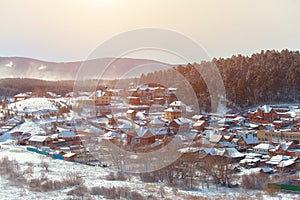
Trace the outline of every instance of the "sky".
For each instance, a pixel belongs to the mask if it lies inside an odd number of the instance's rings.
[[[210,58],[229,57],[234,54],[248,55],[268,49],[279,49],[300,50],[300,11],[300,1],[296,0],[174,0],[55,0],[0,0],[0,56],[24,56],[49,61],[55,61],[59,62],[84,60],[100,45],[114,36],[132,30],[144,28],[156,28],[172,30],[188,37],[204,48]]]

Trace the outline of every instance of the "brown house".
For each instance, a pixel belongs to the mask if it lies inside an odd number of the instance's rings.
[[[294,147],[293,142],[291,141],[289,142],[282,142],[275,146],[275,149],[270,150],[270,156],[281,155],[294,156],[296,155],[292,153],[294,152],[289,151],[290,149]]]
[[[252,134],[248,133],[250,134],[244,134],[238,139],[236,143],[239,149],[244,149],[253,147],[259,143],[258,139]]]
[[[132,96],[126,98],[128,99],[128,104],[135,105],[140,105],[141,103],[140,101],[140,97]]]
[[[108,105],[110,104],[110,100],[111,100],[109,95],[105,91],[99,90],[95,92],[92,96],[95,100],[95,104],[98,105]]]
[[[136,117],[137,111],[135,110],[128,110],[126,113],[127,118],[132,119],[136,119]]]
[[[187,111],[186,110],[186,104],[185,104],[181,101],[176,101],[172,102],[169,106],[171,108],[175,108],[181,110],[183,112]]]
[[[140,127],[136,129],[136,130],[128,132],[127,135],[127,144],[145,145],[149,145],[154,143],[155,141],[155,135],[148,129],[144,127]]]
[[[204,120],[200,120],[196,121],[193,125],[193,128],[197,129],[195,130],[204,131],[205,130],[205,126],[207,126],[208,125],[206,121]]]
[[[77,155],[76,153],[68,153],[63,155],[64,159],[64,160],[74,162]]]
[[[165,118],[171,120],[178,118],[180,118],[182,114],[182,111],[176,108],[169,108],[164,111],[165,113]]]
[[[33,136],[28,140],[29,144],[29,145],[37,147],[45,146],[52,147],[53,145],[53,141],[51,137],[47,136]]]
[[[187,132],[189,130],[190,126],[190,125],[192,122],[192,121],[186,118],[180,117],[181,118],[177,118],[171,121],[169,127],[174,130],[175,133],[180,132]]]
[[[14,102],[16,102],[27,99],[31,98],[32,92],[29,92],[25,93],[21,93],[14,96]]]
[[[263,106],[258,108],[253,112],[248,111],[248,117],[250,121],[255,120],[260,120],[269,122],[273,122],[274,120],[278,120],[280,117],[276,111],[271,107],[267,105],[265,105]]]

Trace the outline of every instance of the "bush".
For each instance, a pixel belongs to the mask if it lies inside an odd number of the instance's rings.
[[[91,190],[91,194],[94,195],[100,195],[104,197],[106,199],[128,199],[141,200],[145,200],[146,198],[141,194],[135,191],[130,191],[130,188],[128,187],[114,187],[108,188],[101,186],[103,187],[98,187],[92,187]]]
[[[127,179],[125,175],[123,175],[125,174],[121,172],[117,172],[116,176],[116,180],[122,181],[126,181]]]
[[[110,172],[106,177],[106,180],[116,180],[114,172]]]
[[[146,198],[141,194],[135,191],[131,191],[133,192],[130,192],[130,198],[128,199],[141,200],[146,200]]]
[[[67,172],[66,178],[63,179],[62,183],[64,187],[70,187],[74,186],[81,185],[84,183],[84,179],[78,175],[79,174],[73,172],[69,172],[68,174]]]
[[[252,173],[248,175],[243,175],[242,178],[241,186],[246,189],[264,189],[270,180],[269,176],[265,174],[257,173]]]
[[[140,177],[141,181],[150,183],[157,182],[158,180],[156,176],[154,174],[150,173],[144,173],[140,174]]]
[[[68,192],[67,195],[70,195],[83,197],[87,194],[88,194],[89,191],[87,187],[83,185],[80,185],[73,189]]]
[[[40,186],[42,181],[41,180],[40,178],[36,178],[29,180],[28,183],[29,188],[36,190],[40,190]]]
[[[125,173],[120,172],[114,173],[115,172],[111,172],[106,176],[106,180],[112,180],[110,181],[116,180],[123,181],[127,180],[127,177],[123,174]]]
[[[55,181],[51,180],[47,180],[47,181],[41,184],[41,187],[42,191],[48,192],[46,191],[48,191],[61,189],[63,185],[60,181],[54,180]]]

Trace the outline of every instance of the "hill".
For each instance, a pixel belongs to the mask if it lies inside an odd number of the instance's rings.
[[[234,55],[230,58],[225,58],[213,59],[209,62],[195,63],[184,66],[178,66],[174,69],[181,74],[190,84],[193,88],[197,96],[200,107],[206,111],[210,111],[210,96],[206,84],[201,76],[196,69],[203,67],[209,68],[213,65],[217,67],[222,77],[226,91],[227,106],[238,109],[249,106],[270,103],[295,102],[300,102],[300,56],[299,51],[294,51],[284,50],[280,51],[270,50],[255,53],[250,56]],[[163,71],[158,71],[154,73],[146,74],[141,76],[141,82],[155,82],[162,79],[168,82],[175,81],[171,78],[165,78],[174,76],[174,70],[167,70]],[[211,77],[211,82],[216,77]]]
[[[54,80],[75,80],[77,75],[78,71],[83,64],[85,69],[94,72],[98,71],[99,67],[103,67],[107,68],[105,73],[105,77],[100,77],[111,79],[120,77],[127,72],[138,66],[146,65],[150,72],[150,70],[156,69],[157,65],[165,65],[169,66],[171,65],[160,62],[152,60],[144,59],[122,58],[114,59],[116,58],[102,58],[84,61],[72,62],[51,62],[34,59],[30,58],[18,57],[0,57],[0,78],[29,78],[33,79]],[[132,77],[141,75],[141,72],[131,72],[130,76]],[[89,77],[90,79],[99,78],[96,73],[94,77]],[[144,71],[142,72],[146,73],[149,71]]]

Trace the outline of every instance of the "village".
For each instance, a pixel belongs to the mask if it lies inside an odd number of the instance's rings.
[[[197,113],[183,101],[176,98],[177,88],[169,88],[156,84],[146,84],[142,85],[131,85],[126,89],[111,89],[107,88],[93,92],[82,92],[78,94],[71,92],[64,97],[48,91],[46,96],[40,97],[31,92],[18,94],[9,100],[2,100],[0,110],[0,144],[13,140],[15,145],[25,146],[27,150],[56,159],[103,167],[125,169],[115,161],[102,154],[110,154],[109,150],[101,152],[101,156],[96,153],[93,147],[108,143],[128,152],[141,153],[152,152],[163,148],[175,140],[178,146],[176,150],[183,157],[187,155],[197,156],[202,155],[203,160],[215,157],[226,158],[234,166],[237,172],[244,170],[254,169],[263,174],[272,175],[280,173],[297,174],[300,168],[300,148],[299,144],[300,138],[300,109],[298,104],[264,105],[253,108],[241,113],[230,113],[223,115],[215,113]],[[300,181],[292,181],[294,185],[299,187]]]

